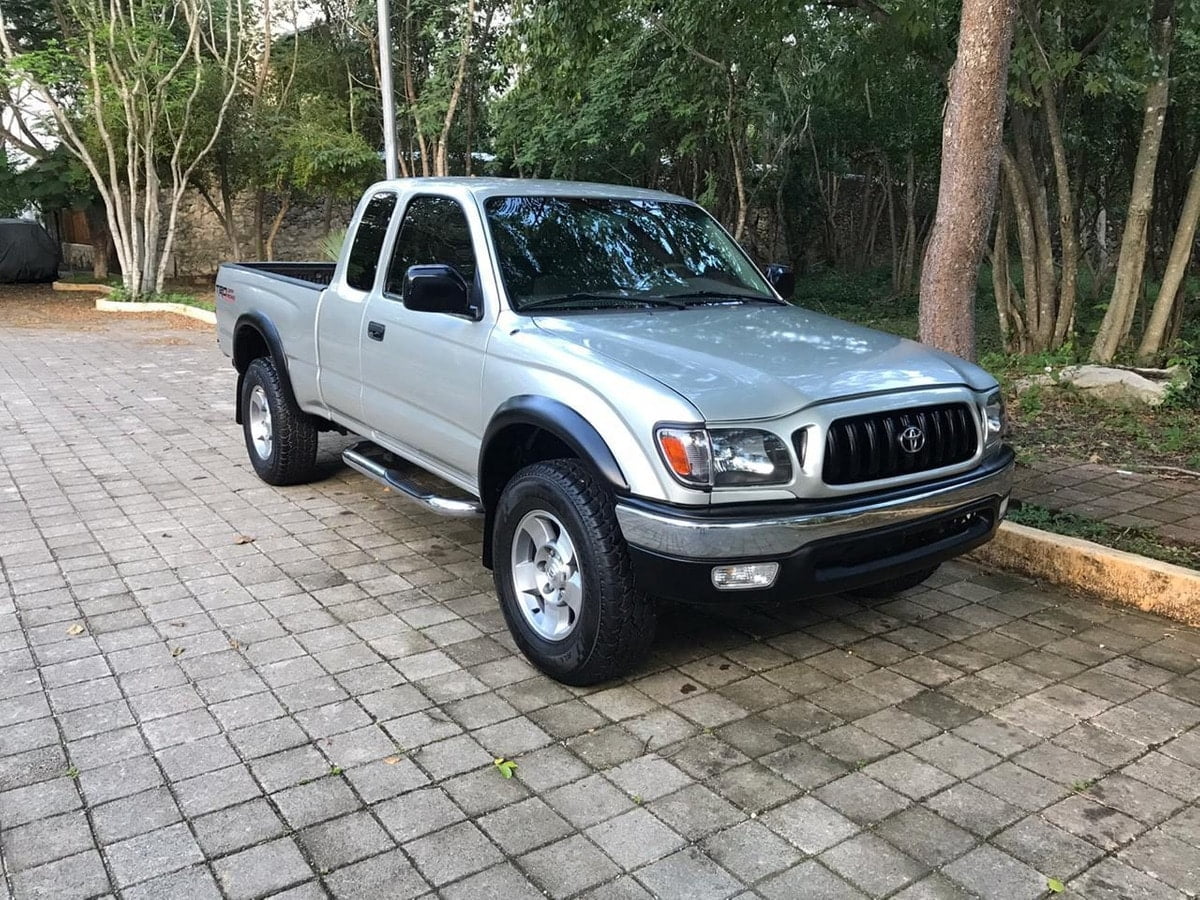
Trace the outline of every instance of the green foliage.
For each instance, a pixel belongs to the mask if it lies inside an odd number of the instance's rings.
[[[82,209],[97,203],[96,192],[89,175],[81,164],[60,146],[45,157],[28,164],[20,169],[9,162],[6,152],[0,147],[0,215],[12,215],[29,206],[34,206],[47,213],[66,208]]]
[[[1009,520],[1029,527],[1091,541],[1106,546],[1192,568],[1200,569],[1200,549],[1188,546],[1177,546],[1166,543],[1153,532],[1145,529],[1122,528],[1074,514],[1054,511],[1032,504],[1014,502],[1008,513]]]
[[[504,779],[511,779],[514,775],[518,765],[514,760],[498,757],[493,760],[494,766]]]
[[[322,255],[325,260],[335,262],[339,260],[341,255],[341,251],[344,244],[347,232],[347,228],[339,228],[333,230],[322,239]]]

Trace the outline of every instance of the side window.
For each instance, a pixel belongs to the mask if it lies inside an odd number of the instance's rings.
[[[388,272],[385,292],[398,298],[402,296],[405,274],[412,265],[441,264],[454,267],[469,285],[473,283],[476,271],[476,260],[465,212],[457,201],[445,197],[419,196],[409,201],[396,241]]]
[[[396,203],[396,195],[391,193],[376,193],[368,203],[357,228],[347,260],[346,279],[350,286],[359,290],[368,291],[373,287],[386,234]]]

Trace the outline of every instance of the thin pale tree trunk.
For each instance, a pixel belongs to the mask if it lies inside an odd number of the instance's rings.
[[[1188,189],[1160,289],[1137,352],[1137,358],[1140,364],[1150,364],[1163,351],[1167,333],[1173,317],[1175,304],[1182,302],[1179,298],[1180,289],[1190,259],[1200,217],[1200,158],[1198,158],[1191,175]]]
[[[921,341],[967,358],[975,357],[975,293],[979,266],[991,222],[1002,142],[1008,70],[1016,11],[1016,0],[963,0],[957,57],[950,75],[949,92],[942,139],[942,165],[936,216],[922,266],[920,297],[919,330]]]
[[[1093,362],[1111,363],[1129,334],[1141,291],[1141,280],[1145,262],[1147,229],[1154,198],[1154,180],[1169,95],[1169,65],[1173,39],[1173,0],[1155,0],[1151,20],[1152,43],[1159,61],[1159,71],[1146,90],[1143,123],[1115,280],[1109,304],[1090,353]]]
[[[449,176],[449,146],[450,134],[462,94],[471,51],[475,8],[475,0],[468,0],[465,18],[464,31],[453,85],[441,131],[436,142],[435,176]]]
[[[1010,151],[1004,150],[1001,163],[1017,229],[1018,246],[1021,259],[1025,316],[1024,322],[1028,333],[1023,337],[1028,344],[1031,335],[1037,332],[1040,304],[1038,266],[1036,260],[1036,240],[1033,223],[1033,215],[1025,181],[1015,157]]]
[[[1043,107],[1054,163],[1058,204],[1062,266],[1056,320],[1054,324],[1051,349],[1056,349],[1066,342],[1074,319],[1078,287],[1079,244],[1075,215],[1074,201],[1057,102],[1052,87],[1047,83],[1042,89]]]

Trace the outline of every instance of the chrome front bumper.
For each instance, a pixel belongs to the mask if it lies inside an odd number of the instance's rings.
[[[778,504],[772,504],[772,513],[725,515],[717,507],[690,513],[660,505],[621,500],[617,503],[616,514],[625,539],[633,547],[674,558],[698,560],[726,560],[789,555],[814,542],[925,519],[953,511],[991,497],[1001,498],[1001,516],[1011,489],[1014,454],[1005,446],[997,456],[985,461],[972,473],[932,484],[831,503],[797,501],[796,506],[801,512],[780,514]]]

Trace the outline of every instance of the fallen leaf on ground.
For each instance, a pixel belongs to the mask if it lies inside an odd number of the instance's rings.
[[[399,755],[392,755],[384,758],[383,763],[390,765],[395,765],[400,762],[403,757]]]
[[[171,650],[171,654],[173,657],[177,657],[181,655],[185,652],[185,647],[176,647]]]
[[[236,537],[234,541],[234,545],[242,545],[252,543],[257,539],[255,537],[243,534]]]
[[[511,779],[519,765],[515,761],[502,757],[498,757],[493,759],[493,763],[504,779]]]
[[[83,633],[85,629],[84,629],[83,625],[76,623],[68,628],[66,633],[71,636],[77,636]]]

